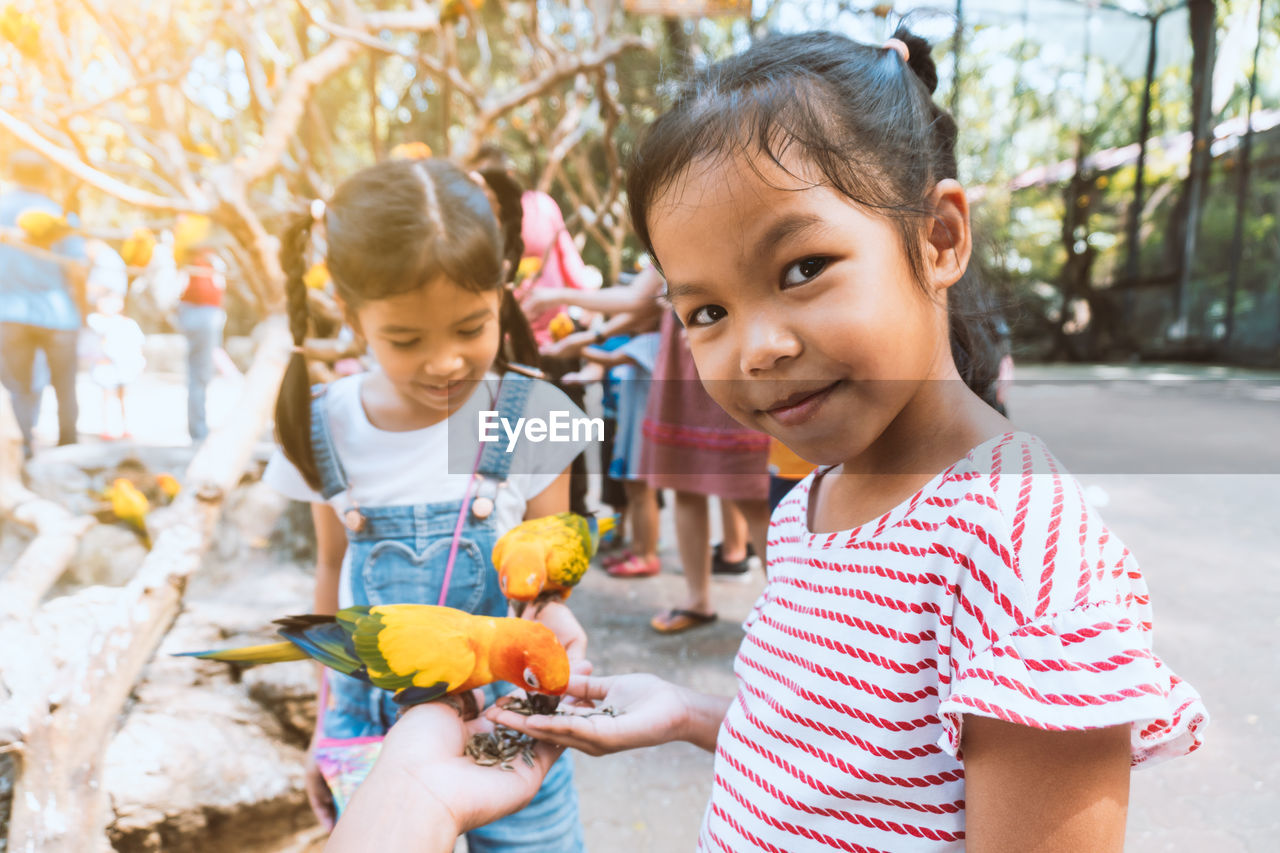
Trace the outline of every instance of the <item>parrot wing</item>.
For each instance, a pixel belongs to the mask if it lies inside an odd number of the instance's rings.
[[[367,667],[369,680],[377,686],[397,692],[397,701],[406,704],[428,701],[447,694],[466,682],[476,668],[477,658],[473,640],[467,630],[467,615],[445,608],[426,605],[383,605],[368,609],[368,613],[354,620],[353,644],[357,655]]]
[[[369,680],[365,664],[357,655],[352,639],[349,623],[345,623],[338,618],[347,612],[341,610],[338,616],[306,615],[288,617],[274,621],[279,627],[278,632],[319,663],[353,677]]]

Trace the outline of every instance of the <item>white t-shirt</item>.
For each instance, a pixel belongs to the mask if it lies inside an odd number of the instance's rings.
[[[360,399],[360,386],[367,373],[338,379],[329,385],[324,396],[332,440],[350,487],[327,501],[340,516],[352,506],[374,507],[462,501],[480,448],[478,427],[481,412],[497,410],[498,376],[488,375],[464,405],[447,420],[419,430],[387,431],[371,425]],[[522,522],[528,501],[549,487],[587,444],[587,440],[533,442],[521,437],[512,448],[508,480],[496,493],[494,516],[500,534]],[[277,449],[264,472],[263,481],[287,497],[313,503],[327,502],[319,493],[310,488],[294,466]],[[586,417],[560,390],[545,382],[533,380],[522,417],[547,419],[552,412],[566,412],[569,419]],[[348,554],[343,563],[339,591],[339,606],[351,606]],[[501,450],[507,447],[506,433],[498,426]]]

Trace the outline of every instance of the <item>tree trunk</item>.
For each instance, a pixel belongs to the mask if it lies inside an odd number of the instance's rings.
[[[1145,200],[1145,169],[1150,128],[1151,95],[1154,81],[1157,58],[1157,38],[1160,16],[1153,16],[1148,19],[1149,35],[1146,70],[1139,125],[1139,147],[1135,170],[1134,192],[1127,223],[1126,256],[1123,303],[1123,326],[1125,338],[1125,348],[1135,353],[1138,348],[1131,332],[1136,288],[1141,275],[1140,262],[1140,229]]]
[[[1226,349],[1234,331],[1235,308],[1243,242],[1243,226],[1248,193],[1248,184],[1251,168],[1253,133],[1252,121],[1254,100],[1257,94],[1258,67],[1264,17],[1265,0],[1259,0],[1257,32],[1251,72],[1248,100],[1246,107],[1246,131],[1242,141],[1236,167],[1238,175],[1235,214],[1229,263],[1225,328],[1222,346]]]
[[[1176,339],[1185,340],[1193,334],[1190,325],[1190,289],[1197,246],[1198,230],[1209,181],[1212,162],[1210,150],[1212,139],[1212,80],[1215,57],[1216,31],[1216,0],[1189,0],[1188,5],[1193,57],[1191,76],[1192,100],[1192,139],[1189,173],[1175,219],[1174,233],[1179,239],[1172,248],[1179,253],[1177,289],[1175,293],[1175,325],[1170,335]]]

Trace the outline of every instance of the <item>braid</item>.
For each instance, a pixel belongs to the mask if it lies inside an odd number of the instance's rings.
[[[309,212],[304,212],[291,222],[283,235],[280,259],[286,278],[285,288],[289,326],[295,349],[291,356],[276,402],[275,419],[277,439],[285,456],[297,469],[309,486],[318,491],[322,487],[319,469],[315,461],[311,442],[310,381],[305,356],[302,350],[308,328],[306,286],[303,280],[306,248],[308,244],[313,220]]]
[[[522,236],[523,224],[523,205],[522,201],[523,189],[506,171],[487,169],[479,172],[499,202],[499,223],[503,240],[503,258],[507,267],[504,278],[504,284],[513,282],[524,251],[524,245]]]
[[[522,234],[523,220],[522,187],[505,170],[485,169],[480,174],[499,202],[499,222],[503,239],[504,276],[499,314],[504,343],[498,357],[502,367],[515,363],[537,368],[539,360],[537,342],[528,320],[509,286],[514,281],[524,250]]]

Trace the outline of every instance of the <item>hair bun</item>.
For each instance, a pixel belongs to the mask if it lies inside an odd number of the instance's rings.
[[[932,47],[927,40],[910,32],[906,27],[900,27],[894,32],[892,37],[900,40],[906,44],[909,52],[908,65],[924,84],[926,88],[931,95],[936,91],[938,83],[938,76],[936,63],[932,57]]]

